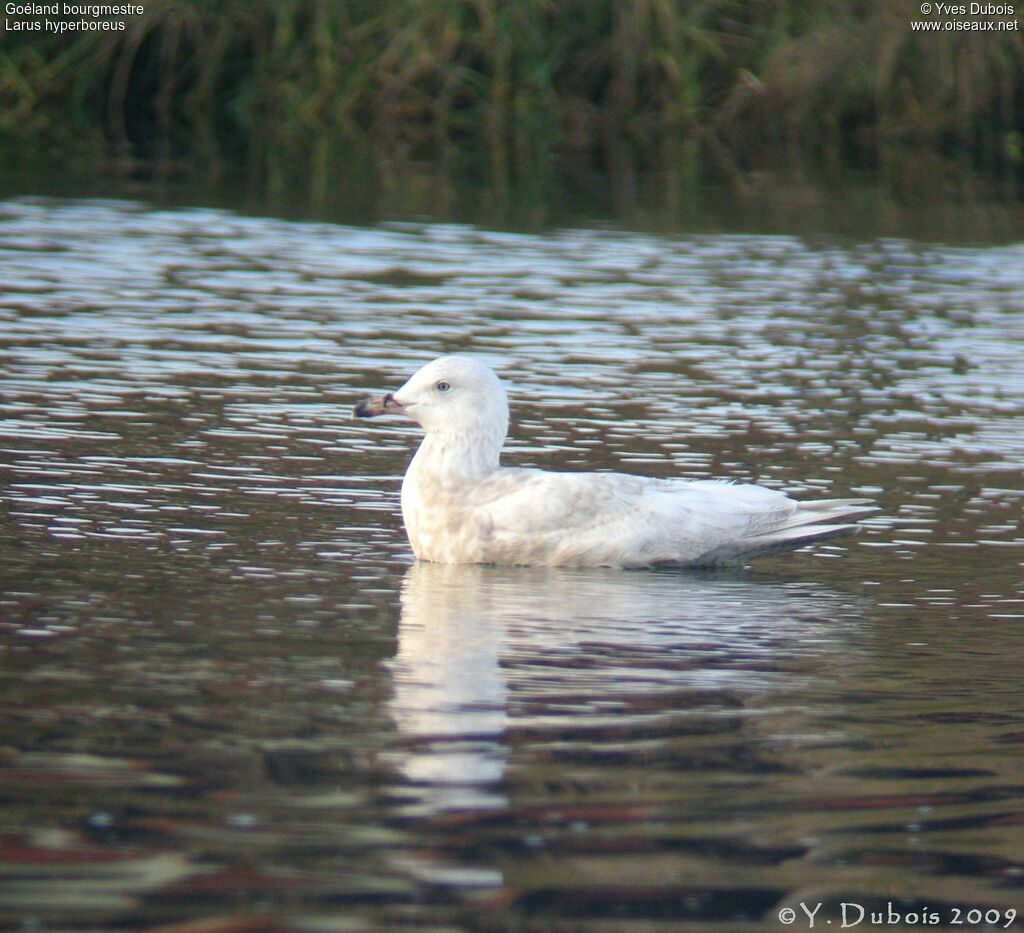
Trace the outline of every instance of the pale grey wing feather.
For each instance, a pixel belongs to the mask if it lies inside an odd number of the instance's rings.
[[[472,505],[486,515],[493,559],[529,562],[594,563],[633,565],[667,562],[697,562],[707,553],[748,535],[764,534],[780,526],[797,509],[797,503],[780,493],[758,487],[703,481],[658,480],[621,474],[562,474],[531,470],[501,470],[474,490]]]
[[[473,489],[470,505],[486,510],[496,529],[524,535],[593,528],[633,513],[646,485],[653,481],[621,474],[557,473],[531,469],[502,469]]]

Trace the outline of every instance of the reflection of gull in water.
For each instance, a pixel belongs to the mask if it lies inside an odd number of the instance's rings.
[[[496,743],[506,724],[506,683],[498,667],[503,632],[500,613],[495,613],[477,586],[464,591],[463,584],[479,582],[450,572],[459,568],[415,564],[406,575],[402,592],[402,614],[398,652],[393,669],[395,684],[394,714],[404,735],[424,743],[403,755],[402,769],[407,778],[419,785],[431,787],[431,809],[453,806],[486,806],[501,802],[489,788],[502,777],[503,756]]]
[[[498,376],[482,363],[462,357],[443,357],[425,366],[394,394],[363,400],[354,411],[360,417],[402,412],[420,423],[427,434],[403,479],[401,510],[412,547],[418,558],[444,563],[481,563],[591,567],[595,566],[712,565],[743,562],[769,552],[792,549],[855,530],[854,517],[867,511],[865,500],[847,499],[795,501],[782,493],[754,485],[738,485],[706,480],[656,479],[616,473],[565,473],[500,467],[499,458],[508,427],[508,403]]]
[[[582,570],[415,563],[403,582],[398,652],[392,664],[394,688],[391,710],[402,738],[393,761],[406,780],[407,812],[421,814],[446,810],[505,807],[501,784],[509,749],[505,738],[509,728],[586,730],[612,722],[623,730],[666,714],[686,715],[677,707],[680,690],[695,692],[697,713],[717,704],[726,690],[732,695],[763,694],[794,675],[785,665],[798,655],[814,662],[801,667],[821,671],[846,648],[840,640],[841,622],[859,619],[861,610],[852,598],[813,586],[662,572],[616,573]]]

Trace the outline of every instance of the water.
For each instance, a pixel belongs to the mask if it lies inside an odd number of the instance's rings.
[[[23,200],[0,202],[0,431],[6,511],[0,524],[0,924],[17,929],[131,928],[199,921],[246,929],[777,930],[788,907],[807,930],[802,904],[839,928],[842,902],[900,914],[1000,927],[1024,907],[1024,478],[1024,247],[714,234],[664,237],[602,229],[512,235],[457,225],[394,224],[363,228],[251,218],[213,210],[155,210],[130,202]],[[747,573],[617,572],[413,565],[401,526],[397,488],[417,432],[401,422],[353,422],[349,409],[360,396],[396,387],[427,358],[467,350],[488,359],[513,386],[512,464],[748,479],[808,496],[867,495],[882,507],[858,538],[764,561]]]

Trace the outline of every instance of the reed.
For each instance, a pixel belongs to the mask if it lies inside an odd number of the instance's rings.
[[[151,0],[125,31],[65,37],[9,33],[0,47],[0,136],[41,139],[70,146],[101,141],[123,154],[214,161],[229,155],[273,189],[304,181],[315,198],[352,166],[373,162],[381,179],[400,179],[402,165],[425,161],[487,181],[495,189],[546,175],[556,158],[569,155],[616,175],[648,168],[699,174],[707,168],[741,180],[768,162],[822,162],[890,170],[907,152],[974,167],[1000,176],[1019,175],[1024,155],[1024,40],[1021,32],[913,33],[909,22],[921,18],[916,0],[831,0],[813,5],[787,0],[388,0]]]

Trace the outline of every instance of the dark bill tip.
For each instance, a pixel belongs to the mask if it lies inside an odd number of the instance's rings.
[[[376,405],[374,404],[376,400],[372,398],[368,398],[359,401],[355,406],[353,411],[354,417],[365,418],[372,417],[380,413]]]
[[[389,393],[383,396],[376,396],[364,399],[357,403],[353,411],[354,417],[367,418],[374,417],[379,415],[400,412],[403,406],[395,400],[393,394]]]

